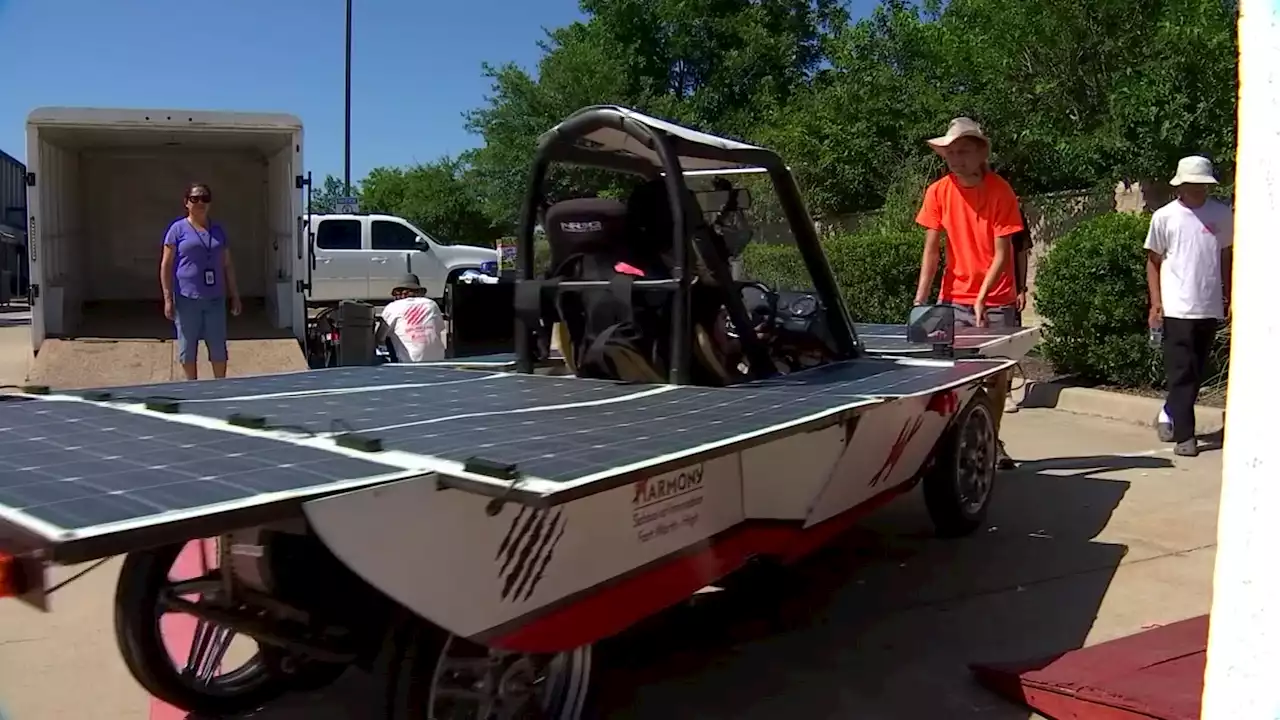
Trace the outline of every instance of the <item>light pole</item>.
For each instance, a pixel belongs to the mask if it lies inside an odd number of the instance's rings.
[[[346,0],[345,41],[345,97],[344,120],[344,183],[346,196],[351,196],[350,163],[351,151],[351,65],[352,43],[352,0]]]

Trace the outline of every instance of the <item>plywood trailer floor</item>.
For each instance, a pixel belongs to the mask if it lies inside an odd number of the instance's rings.
[[[164,317],[160,301],[118,301],[87,303],[75,336],[45,339],[33,362],[28,381],[56,388],[90,388],[179,380],[184,377],[178,361],[174,325]],[[235,376],[270,374],[308,369],[304,354],[289,329],[272,328],[262,298],[245,298],[242,316],[228,318],[228,374]],[[213,377],[202,345],[198,372],[201,378]]]

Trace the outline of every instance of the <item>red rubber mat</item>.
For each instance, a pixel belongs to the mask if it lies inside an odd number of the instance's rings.
[[[1209,618],[1205,615],[1057,656],[1034,661],[970,666],[977,680],[989,690],[1056,720],[1195,720],[1199,719]]]

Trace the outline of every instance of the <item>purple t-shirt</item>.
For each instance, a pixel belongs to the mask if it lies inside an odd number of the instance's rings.
[[[218,298],[225,296],[225,282],[223,276],[223,254],[227,240],[224,230],[215,223],[210,224],[209,232],[200,231],[186,219],[182,218],[172,223],[164,237],[164,245],[174,247],[176,252],[175,272],[176,284],[176,294],[189,298]]]

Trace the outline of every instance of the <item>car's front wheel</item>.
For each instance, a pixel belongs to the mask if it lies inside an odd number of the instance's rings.
[[[925,503],[938,535],[944,537],[957,537],[971,534],[984,523],[992,496],[996,476],[997,442],[993,411],[989,396],[980,389],[958,415],[940,440],[932,463],[922,479]]]

